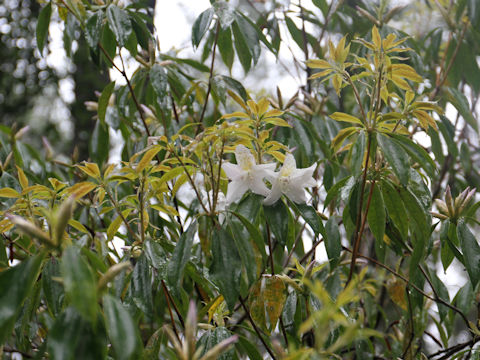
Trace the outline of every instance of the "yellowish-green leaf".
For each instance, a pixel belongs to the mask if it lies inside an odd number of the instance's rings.
[[[111,223],[108,227],[107,230],[107,241],[109,241],[113,239],[119,228],[123,221],[121,216],[117,214],[117,216]],[[125,218],[126,219],[133,209],[131,208],[127,208],[129,209],[126,209],[121,212],[124,219]]]
[[[78,168],[83,172],[89,176],[94,178],[99,179],[101,176],[99,168],[97,164],[95,163],[93,163],[85,162],[83,166],[77,165]]]
[[[277,117],[283,115],[284,112],[278,109],[273,109],[271,110],[270,110],[264,114],[264,118],[273,117]]]
[[[273,118],[269,118],[262,120],[266,123],[272,124],[277,126],[286,127],[291,127],[291,126],[288,122],[283,119],[276,117],[271,117]]]
[[[362,121],[358,118],[354,116],[344,113],[340,112],[336,112],[330,115],[330,117],[337,121],[341,121],[351,123],[358,124],[362,126],[364,126],[363,125]]]
[[[270,105],[270,103],[266,98],[262,98],[258,103],[258,114],[261,116],[266,113]]]
[[[69,188],[65,191],[67,194],[72,195],[77,199],[79,199],[86,195],[90,192],[97,187],[97,184],[91,182],[85,181],[87,182],[81,182],[76,184]]]
[[[1,188],[0,191],[0,197],[7,198],[19,198],[20,196],[20,194],[15,190],[11,188]]]
[[[381,38],[377,27],[375,25],[372,29],[372,40],[374,44],[376,49],[381,49]]]
[[[19,181],[22,188],[22,189],[26,189],[28,186],[28,180],[24,172],[20,167],[16,166],[18,174]]]
[[[232,113],[223,115],[221,118],[223,119],[238,118],[249,118],[249,115],[243,112],[234,112]]]
[[[334,150],[335,154],[342,145],[345,140],[352,135],[360,130],[360,128],[356,127],[349,127],[341,130],[339,132],[332,141],[332,146]]]
[[[90,234],[90,233],[83,224],[82,224],[78,221],[74,219],[70,219],[68,222],[68,224],[77,230],[81,232],[86,234]]]
[[[161,146],[155,146],[153,147],[147,151],[145,153],[142,158],[137,165],[136,170],[137,173],[139,173],[148,165],[149,165],[152,160],[156,155],[162,148]]]
[[[315,60],[311,60],[307,61],[307,66],[311,68],[318,69],[331,69],[332,67],[328,61],[321,59],[313,59]]]

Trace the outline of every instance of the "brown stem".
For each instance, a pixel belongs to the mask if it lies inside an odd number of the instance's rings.
[[[169,312],[171,322],[173,330],[178,340],[181,341],[176,327],[170,303],[170,299],[167,287],[166,286],[164,280],[161,280],[162,284],[162,286],[165,296],[167,305]]]
[[[369,132],[368,137],[367,150],[365,167],[364,169],[361,187],[360,198],[358,212],[356,221],[356,225],[354,243],[354,250],[353,250],[351,262],[349,274],[346,284],[347,286],[350,281],[353,274],[356,259],[359,247],[361,234],[360,229],[362,228],[363,233],[363,228],[361,220],[362,216],[363,202],[363,195],[365,191],[366,181],[369,162],[371,147],[371,135]],[[369,202],[371,196],[369,194]],[[366,218],[367,213],[364,217]],[[365,210],[368,211],[368,209]]]

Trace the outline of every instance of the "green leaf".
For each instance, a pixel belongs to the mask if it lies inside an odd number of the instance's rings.
[[[222,59],[226,66],[231,70],[233,64],[234,58],[234,51],[233,47],[232,34],[230,28],[220,30],[217,43]]]
[[[234,219],[229,219],[228,226],[242,261],[244,269],[245,269],[249,285],[255,281],[257,277],[257,267],[254,250],[250,241],[249,231],[245,228],[241,221],[237,219],[233,218]]]
[[[459,239],[465,262],[465,266],[469,275],[473,288],[475,288],[477,284],[480,279],[480,247],[475,237],[462,219],[457,225],[457,235]]]
[[[302,51],[306,48],[305,47],[304,38],[301,30],[297,28],[297,27],[294,22],[290,17],[286,16],[285,18],[285,22],[288,30],[293,39]]]
[[[80,254],[80,250],[73,246],[69,246],[63,253],[61,266],[63,278],[63,282],[67,296],[71,304],[88,320],[93,322],[96,318],[97,312],[97,290],[95,277],[90,267]]]
[[[220,292],[224,297],[226,303],[230,311],[233,311],[238,298],[240,289],[241,271],[242,262],[234,241],[231,237],[229,233],[222,228],[214,229],[213,234],[211,248],[212,246],[212,264],[210,269],[210,273],[214,282],[219,288]]]
[[[365,151],[365,147],[366,141],[365,134],[362,130],[357,137],[351,149],[351,165],[352,173],[356,175],[361,171],[363,163]]]
[[[430,275],[431,281],[435,289],[436,294],[438,294],[439,298],[444,301],[450,304],[450,300],[449,296],[448,291],[445,285],[438,277],[435,272],[436,271],[430,271]],[[441,302],[437,301],[437,304],[441,320],[444,322],[448,314],[449,308],[442,304]]]
[[[103,89],[103,90],[98,101],[98,117],[103,125],[105,121],[105,117],[110,98],[112,94],[115,87],[115,81],[114,81],[110,83]]]
[[[104,48],[109,57],[112,59],[115,57],[116,51],[116,44],[115,35],[112,31],[109,26],[104,26],[103,29],[101,41],[102,45]],[[102,53],[105,62],[110,69],[113,66],[107,57]]]
[[[392,168],[395,174],[403,185],[405,185],[408,183],[409,175],[409,170],[410,166],[406,152],[400,145],[391,138],[382,134],[378,134],[377,139],[380,146],[388,162]]]
[[[340,256],[341,250],[341,239],[339,229],[336,218],[332,216],[327,222],[325,227],[326,233],[326,237],[324,238],[327,255],[331,265],[331,270],[338,264]]]
[[[109,134],[107,125],[102,125],[101,121],[97,120],[90,142],[90,157],[100,166],[107,161],[109,154],[110,147],[109,144]]]
[[[42,274],[42,283],[43,291],[47,305],[49,311],[52,316],[57,316],[61,311],[61,307],[63,302],[64,294],[64,290],[62,284],[54,279],[55,277],[58,278],[61,276],[60,267],[59,261],[53,257],[47,260],[44,267]]]
[[[421,203],[415,195],[407,188],[400,188],[400,196],[404,204],[407,211],[408,216],[411,230],[413,230],[424,240],[429,237],[430,233],[430,227],[428,223],[428,214],[426,214],[424,209]]]
[[[389,216],[392,220],[394,224],[399,231],[401,236],[404,241],[407,239],[408,231],[408,218],[406,209],[401,197],[395,187],[390,181],[384,180],[381,184],[381,188],[383,196],[384,203],[386,207]]]
[[[253,63],[256,64],[259,58],[261,50],[259,39],[255,25],[248,21],[246,17],[244,17],[242,13],[236,12],[236,19],[234,23],[233,28],[235,31],[235,25],[238,25],[238,28],[241,32],[251,55],[253,60]]]
[[[137,324],[133,320],[130,314],[120,301],[116,298],[108,294],[103,297],[103,305],[106,322],[106,326],[108,335],[111,340],[117,358],[122,360],[125,359],[125,360],[133,358],[139,347],[139,337]]]
[[[150,70],[149,75],[151,84],[157,95],[162,98],[167,96],[168,86],[168,78],[166,72],[164,68],[158,64],[155,64]]]
[[[384,200],[381,192],[379,188],[378,184],[372,185],[373,189],[369,211],[367,215],[368,224],[375,238],[375,244],[379,250],[384,249],[385,244],[383,238],[384,238],[386,222],[386,216]],[[380,258],[379,254],[376,255]]]
[[[40,12],[37,23],[36,30],[36,34],[37,46],[39,51],[41,55],[48,35],[49,25],[52,11],[51,2],[49,2]]]
[[[209,27],[213,18],[214,12],[214,8],[209,8],[203,12],[198,16],[193,25],[192,32],[192,44],[194,48],[198,47],[202,39]]]
[[[466,97],[463,93],[456,89],[449,87],[448,90],[448,99],[457,110],[467,123],[474,129],[478,132],[479,128],[478,129],[478,124],[471,112],[468,101]]]
[[[432,177],[435,175],[436,167],[435,163],[424,149],[420,146],[408,138],[404,136],[396,134],[390,134],[407,152],[411,157],[413,159],[418,162],[430,177]]]
[[[152,290],[150,268],[145,254],[142,254],[138,259],[134,269],[132,273],[129,290],[134,303],[140,310],[148,316],[152,316],[153,310]]]
[[[93,49],[96,49],[99,41],[100,41],[101,32],[103,23],[103,11],[97,11],[91,15],[88,19],[86,23],[85,30],[85,36],[88,46]]]
[[[75,352],[77,345],[80,340],[80,336],[79,335],[83,330],[84,323],[81,316],[73,307],[68,308],[58,317],[48,333],[47,348],[53,359],[75,359]]]
[[[339,194],[341,189],[352,179],[354,183],[354,178],[351,176],[347,176],[339,181],[334,185],[330,188],[325,199],[324,204],[324,209],[328,206],[333,199]]]
[[[167,268],[167,279],[168,283],[172,286],[174,290],[178,292],[180,287],[180,283],[182,279],[186,263],[190,260],[191,254],[191,249],[193,244],[194,236],[198,227],[195,221],[189,227],[186,232],[183,233],[178,241],[174,251],[172,257],[169,262]]]
[[[249,232],[250,236],[255,243],[255,244],[262,255],[262,258],[266,261],[267,257],[265,249],[265,243],[262,235],[258,228],[250,223],[244,216],[237,212],[231,211],[232,215],[233,214],[240,220],[247,230]]]
[[[265,217],[267,223],[270,227],[275,237],[281,246],[285,245],[287,241],[288,227],[288,210],[283,201],[280,200],[270,206],[263,206]]]
[[[234,42],[237,55],[243,68],[246,74],[250,69],[252,60],[252,56],[249,49],[245,38],[237,22],[232,23],[232,27],[234,38]]]
[[[11,334],[16,319],[26,298],[31,295],[34,285],[37,281],[43,259],[45,254],[41,253],[21,262],[20,264],[0,272],[0,344],[4,344]]]
[[[312,229],[317,236],[320,234],[325,237],[325,229],[321,220],[317,212],[313,206],[305,204],[296,204],[293,202],[289,201],[289,204],[301,214],[303,218]]]
[[[109,26],[114,34],[119,46],[122,47],[126,44],[129,38],[132,33],[132,26],[130,18],[126,11],[113,4],[111,4],[107,9],[107,13],[106,11]]]
[[[229,338],[233,335],[227,328],[220,326],[210,330],[206,331],[200,338],[197,343],[197,349],[203,345],[203,349],[200,355],[201,357],[216,345],[225,340]],[[232,348],[217,357],[218,360],[234,360],[234,349]]]
[[[221,76],[229,88],[239,94],[244,101],[246,102],[248,99],[248,95],[243,85],[238,81],[230,77],[221,75],[223,76]]]

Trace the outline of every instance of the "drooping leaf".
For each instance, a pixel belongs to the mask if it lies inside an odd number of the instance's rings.
[[[286,244],[287,240],[288,228],[288,209],[283,202],[280,200],[270,206],[263,206],[265,216],[267,223],[270,227],[274,235],[277,240],[282,246]]]
[[[108,22],[110,28],[114,34],[119,46],[121,47],[125,46],[129,38],[132,33],[132,26],[130,18],[126,11],[113,4],[111,4],[107,9],[106,13]]]
[[[49,25],[52,11],[51,2],[49,2],[46,6],[42,8],[38,17],[37,25],[36,30],[36,34],[37,46],[41,54],[43,50],[48,34]]]
[[[116,358],[124,360],[132,359],[139,348],[139,337],[137,324],[133,320],[130,314],[120,301],[116,298],[108,294],[103,297],[103,305],[106,322],[107,333],[111,341],[116,354]]]
[[[132,273],[129,290],[134,303],[140,310],[148,316],[152,316],[151,315],[153,311],[152,288],[150,270],[149,264],[145,254],[142,254],[138,259],[136,264]]]
[[[213,18],[214,12],[214,8],[209,8],[203,12],[198,16],[193,25],[192,32],[192,44],[194,48],[198,47],[201,41],[209,27]]]
[[[37,280],[43,259],[45,255],[43,252],[35,256],[23,261],[18,265],[0,272],[0,287],[2,290],[0,293],[0,343],[3,345],[11,334],[17,316],[26,298],[30,295]]]
[[[340,256],[341,250],[341,239],[338,225],[335,217],[330,217],[326,224],[325,228],[326,232],[326,236],[324,240],[327,253],[332,269],[338,264]]]
[[[213,232],[212,243],[212,257],[213,261],[211,266],[210,273],[215,283],[219,288],[221,294],[223,295],[229,309],[233,311],[234,307],[239,295],[240,287],[241,272],[242,262],[234,241],[228,232],[221,227]]]
[[[113,81],[105,87],[100,96],[98,103],[98,117],[103,125],[105,121],[105,117],[110,98],[114,89],[115,85],[115,81]]]
[[[459,239],[465,262],[465,266],[469,275],[470,280],[474,289],[480,279],[480,247],[475,237],[463,220],[460,220],[457,225],[457,235]]]
[[[210,330],[206,331],[200,338],[197,343],[197,350],[200,346],[204,347],[200,355],[202,356],[206,353],[216,345],[225,340],[229,338],[233,335],[228,329],[222,326],[220,326]],[[218,356],[218,360],[234,360],[234,349],[230,349],[226,352],[225,352]]]
[[[103,11],[97,11],[91,15],[88,19],[86,23],[85,30],[85,37],[88,44],[92,49],[96,49],[99,41],[100,41],[101,31],[103,23]]]
[[[391,138],[382,134],[378,134],[377,139],[380,146],[390,166],[392,167],[393,171],[403,185],[407,184],[409,177],[409,169],[408,156],[405,150],[396,142]]]

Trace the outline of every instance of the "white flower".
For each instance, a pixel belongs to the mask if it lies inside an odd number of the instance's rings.
[[[226,203],[229,204],[240,199],[246,191],[250,189],[254,193],[266,196],[269,194],[269,190],[263,181],[263,180],[268,174],[274,170],[276,165],[272,163],[268,164],[263,164],[257,165],[253,155],[252,154],[249,149],[242,145],[238,145],[235,150],[235,153],[237,164],[225,163],[221,165],[227,176],[231,181],[228,186]]]
[[[292,154],[287,154],[282,167],[279,172],[270,172],[267,177],[272,183],[272,188],[270,193],[264,201],[264,205],[272,205],[281,197],[282,193],[296,203],[302,203],[306,202],[305,187],[314,186],[316,185],[316,181],[312,176],[317,164],[312,165],[308,168],[301,169],[297,169],[295,159]]]

